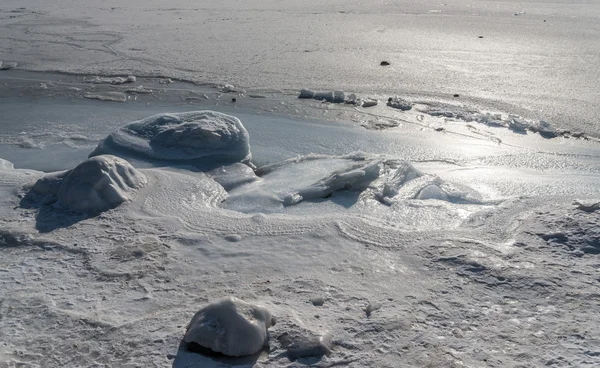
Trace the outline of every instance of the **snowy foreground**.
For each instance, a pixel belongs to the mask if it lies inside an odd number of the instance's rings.
[[[324,122],[318,124],[233,111],[236,117],[215,112],[195,112],[149,115],[150,107],[122,113],[137,115],[135,121],[101,125],[78,119],[120,111],[104,102],[80,103],[66,115],[62,100],[50,100],[50,105],[40,104],[44,118],[52,116],[63,123],[38,124],[36,108],[29,112],[16,102],[7,108],[6,116],[26,116],[35,127],[19,135],[7,124],[0,152],[18,152],[13,163],[0,160],[0,367],[155,367],[302,367],[465,367],[598,366],[600,362],[600,298],[598,270],[600,251],[600,152],[597,141],[563,137],[548,139],[536,133],[460,123],[438,130],[439,117],[398,112],[405,122],[382,132]],[[46,173],[26,167],[60,167],[61,171]],[[399,121],[369,115],[379,122]]]

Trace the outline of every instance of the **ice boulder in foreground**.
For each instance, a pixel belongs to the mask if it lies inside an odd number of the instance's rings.
[[[207,162],[250,162],[251,156],[248,133],[238,118],[221,113],[210,111],[193,111],[195,112],[158,114],[141,120],[129,123],[119,128],[102,141],[89,157],[105,154],[130,154],[158,160],[183,161],[192,163]]]
[[[42,194],[56,195],[58,205],[65,208],[78,211],[95,212],[103,211],[113,208],[126,201],[130,200],[130,193],[134,190],[143,186],[147,181],[145,176],[123,159],[109,155],[101,155],[87,160],[71,170],[57,174],[51,174],[41,179],[34,185],[33,190]]]
[[[255,354],[268,343],[268,336],[267,329],[274,324],[274,319],[266,308],[250,304],[234,297],[228,297],[205,306],[196,313],[188,326],[187,331],[183,339],[186,344],[194,343],[218,353],[235,357]]]

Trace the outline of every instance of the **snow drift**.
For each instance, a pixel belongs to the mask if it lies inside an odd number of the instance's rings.
[[[106,153],[120,155],[126,154],[141,156],[149,159],[193,162],[250,162],[251,156],[248,133],[238,118],[221,113],[210,111],[194,111],[183,113],[171,113],[160,114],[126,124],[110,134],[106,139],[102,141],[90,155],[91,157]]]
[[[194,343],[218,353],[230,356],[243,356],[257,353],[268,341],[267,329],[274,324],[274,319],[266,308],[250,304],[234,297],[228,297],[205,306],[196,313],[189,325],[184,338],[185,343]]]
[[[144,185],[147,181],[146,177],[123,159],[109,155],[101,155],[85,161],[72,170],[48,175],[38,180],[32,189],[37,193],[57,196],[57,205],[72,210],[90,212],[98,212],[113,208],[126,201],[130,200],[130,192]]]

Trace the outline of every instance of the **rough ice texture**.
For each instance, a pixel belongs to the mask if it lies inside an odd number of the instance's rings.
[[[309,186],[300,188],[293,192],[288,194],[284,198],[284,205],[292,205],[298,203],[303,200],[319,198],[324,198],[339,190],[351,190],[361,191],[367,188],[369,184],[378,178],[381,172],[381,160],[370,161],[349,167],[346,171],[335,172],[328,176]]]
[[[0,70],[7,70],[15,68],[18,65],[17,62],[4,62],[0,61]]]
[[[0,170],[10,170],[14,169],[14,165],[11,162],[0,158]]]
[[[397,97],[390,97],[390,98],[387,103],[387,106],[405,111],[410,110],[412,109],[413,105],[411,102],[404,99],[396,96]]]
[[[322,101],[325,101],[333,103],[340,103],[345,102],[345,93],[342,91],[334,91],[318,92],[308,89],[302,89],[299,96],[300,99],[314,99]]]
[[[124,102],[128,99],[125,93],[113,91],[108,91],[106,92],[88,92],[84,93],[83,97],[87,99],[94,99],[103,101],[118,102]]]
[[[238,118],[221,113],[210,111],[195,111],[183,113],[160,114],[126,124],[110,134],[106,139],[99,143],[98,147],[91,153],[90,157],[106,153],[112,153],[116,154],[127,153],[159,160],[183,161],[228,162],[250,162],[251,156],[248,133]]]
[[[144,175],[131,166],[126,160],[110,155],[102,155],[88,159],[70,171],[51,174],[37,181],[32,190],[42,194],[56,195],[59,206],[72,210],[90,212],[98,212],[113,208],[130,199],[130,192],[144,185],[147,181]]]
[[[194,343],[218,353],[230,356],[242,356],[254,354],[261,350],[268,342],[268,334],[267,329],[275,323],[271,314],[266,308],[250,304],[234,297],[228,297],[205,306],[196,313],[189,325],[183,341],[187,343]]]
[[[461,120],[467,122],[474,122],[492,127],[505,127],[515,132],[522,133],[528,131],[535,133],[539,133],[543,138],[554,138],[558,136],[563,136],[577,138],[590,138],[581,133],[559,130],[551,124],[543,120],[532,120],[524,118],[518,115],[497,113],[482,112],[460,106],[446,105],[442,104],[440,105],[430,106],[423,110],[427,114],[438,117],[443,117],[454,120]]]
[[[132,83],[136,82],[136,77],[132,75],[125,77],[104,77],[96,76],[89,78],[84,78],[83,83],[101,84],[107,84],[118,85],[128,83]]]

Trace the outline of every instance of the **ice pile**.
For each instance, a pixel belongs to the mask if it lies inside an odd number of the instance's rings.
[[[251,156],[248,133],[238,118],[218,112],[208,111],[194,111],[183,113],[171,113],[160,114],[126,124],[110,134],[107,138],[100,142],[96,149],[91,153],[90,157],[102,154],[131,155],[158,160],[181,161],[193,163],[212,163],[217,162],[226,163],[239,162],[250,163]]]
[[[104,77],[96,76],[89,78],[84,78],[83,81],[84,83],[99,84],[106,84],[119,85],[127,83],[132,83],[136,82],[136,76],[130,75],[126,77]]]
[[[256,172],[260,179],[232,190],[229,197],[223,205],[227,208],[243,212],[270,211],[278,211],[285,207],[296,205],[304,201],[328,198],[334,195],[339,197],[348,194],[352,197],[358,193],[362,203],[373,202],[391,206],[396,202],[411,200],[439,200],[459,204],[481,204],[482,199],[479,193],[471,188],[446,181],[437,176],[425,174],[418,170],[409,162],[358,152],[349,155],[341,156],[313,155],[303,156],[258,168]]]
[[[127,95],[124,93],[116,91],[104,91],[100,92],[85,92],[83,96],[84,98],[110,102],[123,102],[127,101]]]
[[[45,176],[37,181],[33,188],[36,193],[56,196],[58,206],[72,210],[88,212],[100,212],[113,208],[130,199],[131,192],[143,186],[147,181],[146,177],[130,165],[126,160],[110,155],[101,155],[87,160],[71,170]]]
[[[189,324],[183,341],[188,344],[194,343],[218,353],[236,357],[255,354],[268,344],[268,328],[274,325],[274,319],[266,308],[247,303],[235,297],[228,297],[205,306],[196,313]]]
[[[15,62],[4,62],[0,60],[0,70],[7,70],[15,68],[18,64]]]
[[[299,96],[300,99],[312,99],[334,103],[341,103],[345,102],[345,93],[342,91],[329,91],[321,92],[315,91],[308,89],[302,89]]]
[[[407,111],[412,109],[413,105],[413,103],[407,100],[397,96],[393,97],[390,97],[387,102],[387,106],[404,111]]]
[[[468,122],[474,122],[486,125],[492,127],[504,127],[516,132],[521,132],[530,131],[541,135],[546,138],[553,138],[563,134],[566,132],[561,132],[547,122],[542,120],[537,121],[524,118],[520,116],[511,114],[506,115],[499,113],[481,112],[455,106],[430,106],[423,111],[429,114],[429,115]],[[568,134],[571,136],[578,137],[578,134]]]
[[[356,94],[350,94],[345,102],[347,104],[364,107],[365,108],[376,106],[378,104],[378,100],[373,98],[365,98],[357,97]]]

